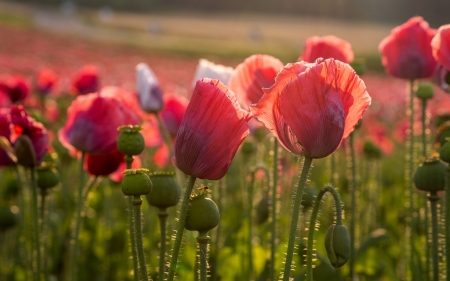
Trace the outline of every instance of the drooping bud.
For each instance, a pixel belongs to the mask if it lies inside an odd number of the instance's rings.
[[[330,263],[334,266],[332,267],[338,268],[344,265],[348,260],[350,256],[350,237],[348,229],[343,225],[338,225],[334,224],[329,227],[325,239],[325,245]]]
[[[142,169],[128,169],[121,173],[125,175],[121,183],[122,192],[126,195],[131,196],[135,196],[146,195],[151,191],[152,187],[152,183],[148,175],[147,176],[148,169],[140,168]]]
[[[216,204],[210,199],[205,196],[210,192],[207,187],[203,187],[201,193],[191,196],[186,218],[185,228],[191,231],[206,232],[214,228],[219,224],[220,218],[220,213]]]
[[[3,231],[8,229],[12,227],[16,224],[16,217],[14,213],[12,212],[10,207],[6,206],[0,206],[0,230]]]
[[[441,161],[436,157],[432,157],[424,161],[422,165],[418,167],[414,176],[414,182],[417,189],[430,192],[436,192],[441,190],[445,190],[445,185],[446,173],[447,165]]]
[[[175,177],[175,172],[156,172],[150,174],[150,178],[152,182],[153,186],[151,192],[147,194],[146,198],[149,204],[156,207],[162,208],[166,208],[177,205],[179,201],[181,193],[181,189],[178,182]]]
[[[35,151],[32,143],[30,138],[26,135],[22,134],[17,139],[14,144],[15,154],[17,158],[18,164],[19,164],[25,167],[32,167],[37,165],[38,164]]]
[[[145,146],[145,141],[140,131],[142,130],[142,126],[136,125],[127,125],[123,126],[120,126],[118,129],[120,132],[117,142],[117,147],[120,152],[126,155],[139,155],[144,150]]]
[[[424,100],[430,99],[433,98],[434,94],[434,86],[432,83],[428,82],[423,82],[419,83],[416,93],[416,96],[421,99]]]

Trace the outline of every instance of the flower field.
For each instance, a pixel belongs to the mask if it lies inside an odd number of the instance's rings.
[[[197,56],[84,39],[73,35],[47,32],[29,26],[1,25],[0,66],[0,280],[236,280],[352,280],[450,280],[450,222],[447,162],[450,158],[446,137],[450,135],[450,101],[448,97],[450,28],[431,29],[421,17],[415,17],[388,33],[379,47],[386,73],[365,69],[364,60],[353,54],[351,43],[334,36],[310,37],[298,53],[298,61],[282,61],[273,56],[256,54],[242,60],[228,56],[209,62]]]

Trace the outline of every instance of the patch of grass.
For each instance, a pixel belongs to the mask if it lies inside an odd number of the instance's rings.
[[[0,11],[0,23],[2,24],[11,25],[15,26],[28,27],[32,25],[32,20],[28,17],[21,15],[13,13],[3,12]]]

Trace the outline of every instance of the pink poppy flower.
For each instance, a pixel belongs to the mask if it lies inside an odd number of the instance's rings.
[[[140,105],[143,110],[148,113],[153,113],[158,112],[162,109],[163,105],[163,94],[160,88],[158,80],[152,70],[144,63],[141,63],[136,66],[136,87],[137,93],[139,100]]]
[[[218,80],[205,78],[198,81],[189,104],[177,135],[172,161],[175,166],[185,173],[192,176],[203,179],[217,180],[221,178],[225,175],[238,148],[245,138],[249,133],[249,128],[247,122],[251,117],[247,111],[241,109],[234,93]]]
[[[383,39],[379,46],[379,50],[382,54],[382,61],[387,73],[397,78],[410,79],[414,79],[427,78],[432,76],[435,70],[436,62],[432,54],[431,41],[437,30],[429,28],[429,24],[420,17],[413,17],[405,23],[391,30],[391,34],[387,37]]]
[[[16,76],[1,76],[0,79],[0,91],[2,91],[8,94],[10,99],[13,103],[18,101],[25,100],[25,98],[29,95],[30,89],[30,85],[27,79],[22,76],[18,75]]]
[[[7,93],[3,90],[0,89],[0,108],[9,107],[11,106],[12,102],[8,93]]]
[[[270,89],[264,89],[265,94],[257,104],[251,106],[251,112],[259,120],[272,132],[286,149],[298,155],[303,153],[312,158],[323,158],[334,152],[338,147],[343,139],[347,137],[353,130],[366,108],[370,105],[371,99],[362,80],[356,74],[349,65],[333,59],[319,59],[314,63],[299,62],[286,65],[277,76],[275,84]]]
[[[163,121],[169,133],[172,137],[175,137],[181,124],[187,107],[189,103],[188,99],[178,95],[168,94],[164,96],[164,106],[160,114]]]
[[[98,70],[96,66],[90,65],[86,65],[78,71],[75,75],[72,80],[71,91],[72,93],[77,94],[83,95],[95,92],[99,90],[99,85]]]
[[[63,145],[69,149],[74,148],[78,150],[92,154],[103,154],[108,153],[114,150],[119,133],[117,129],[120,125],[135,124],[139,124],[140,120],[134,111],[124,104],[120,98],[114,95],[114,91],[111,91],[111,87],[107,87],[99,93],[95,93],[79,96],[74,100],[68,109],[67,120],[63,128],[59,132],[59,139]]]
[[[86,154],[84,169],[90,174],[94,176],[106,176],[114,172],[119,168],[120,164],[124,162],[124,157],[125,155],[120,152],[116,149],[106,154],[91,155],[93,154]]]
[[[39,73],[37,77],[37,89],[39,94],[44,95],[48,95],[52,90],[58,81],[58,78],[56,74],[50,69],[42,69]]]
[[[267,88],[273,85],[276,75],[283,66],[282,62],[276,58],[269,55],[256,54],[249,57],[242,63],[237,66],[228,84],[229,88],[235,93],[238,100],[245,108],[251,104],[256,103],[259,101],[263,94],[262,88]]]
[[[10,137],[11,135],[11,120],[10,109],[8,108],[0,108],[0,136],[2,136],[6,138],[10,143],[11,141]],[[4,150],[0,148],[0,167],[2,166],[11,165],[14,163],[8,156]]]
[[[319,58],[327,59],[328,58],[333,58],[337,60],[341,61],[345,63],[351,63],[354,58],[354,54],[350,43],[344,40],[333,35],[330,35],[321,37],[314,36],[307,39],[305,43],[305,47],[298,61],[303,61],[311,63],[315,62]]]
[[[432,50],[433,55],[438,64],[443,65],[446,69],[450,69],[450,24],[448,24],[440,27],[437,31],[431,42]]]

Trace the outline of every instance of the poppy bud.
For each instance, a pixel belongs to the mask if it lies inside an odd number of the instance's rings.
[[[17,158],[18,164],[23,165],[21,166],[30,167],[35,166],[39,163],[37,163],[36,154],[34,150],[33,145],[30,138],[28,136],[21,134],[17,139],[14,144],[15,153]]]
[[[37,186],[42,189],[51,188],[55,186],[60,182],[58,174],[55,168],[50,165],[43,165],[37,168]]]
[[[205,197],[207,196],[209,190],[205,190],[199,194],[195,195],[191,197],[187,213],[185,227],[186,229],[191,231],[206,232],[214,228],[219,224],[220,218],[220,213],[216,204],[210,199]]]
[[[267,221],[269,217],[269,198],[268,196],[264,196],[259,202],[256,207],[256,222],[257,224],[261,224]]]
[[[447,141],[444,145],[440,147],[439,151],[440,157],[441,160],[447,163],[450,163],[450,142]]]
[[[122,191],[125,195],[132,196],[136,196],[145,195],[150,192],[152,187],[152,183],[150,179],[146,173],[148,172],[148,169],[142,169],[128,169],[121,173],[125,175],[121,183]]]
[[[425,100],[433,98],[434,94],[434,87],[432,83],[426,82],[421,82],[423,83],[419,83],[418,88],[416,92],[416,96],[421,99],[424,100]]]
[[[334,224],[329,227],[325,239],[325,246],[327,251],[328,257],[333,267],[338,268],[344,265],[348,260],[350,256],[350,236],[347,228],[343,225],[338,225]]]
[[[161,208],[166,208],[177,205],[179,201],[181,193],[181,189],[175,177],[175,172],[158,172],[150,174],[150,178],[152,182],[153,186],[151,192],[147,194],[147,200],[150,205]]]
[[[4,206],[0,206],[0,230],[3,231],[14,226],[16,223],[16,218],[15,214],[11,211],[10,207]]]
[[[144,150],[145,146],[145,142],[143,137],[140,131],[142,130],[142,126],[136,125],[126,125],[124,126],[120,126],[118,129],[120,132],[117,142],[117,147],[122,154],[129,155],[139,155]]]
[[[381,149],[371,141],[365,141],[363,148],[364,155],[372,159],[379,159],[381,156]]]
[[[441,190],[445,190],[445,185],[446,171],[447,165],[441,161],[436,157],[431,157],[425,161],[422,165],[418,167],[414,176],[414,182],[417,189],[425,191],[434,192]]]

